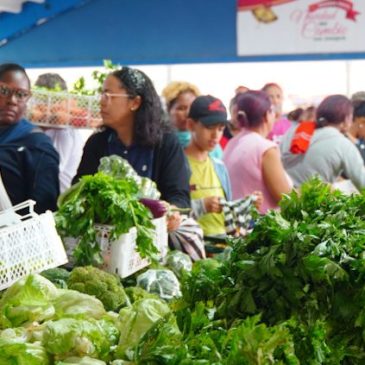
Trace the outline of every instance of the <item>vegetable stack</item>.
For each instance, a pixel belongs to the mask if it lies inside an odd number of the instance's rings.
[[[154,258],[158,251],[153,242],[154,229],[151,211],[138,201],[139,187],[133,179],[118,179],[100,172],[93,175],[83,176],[78,183],[74,185],[59,198],[59,209],[56,215],[57,230],[62,237],[73,237],[80,238],[79,242],[73,253],[77,264],[81,265],[94,264],[102,264],[102,259],[99,245],[97,241],[97,231],[96,224],[111,225],[110,240],[112,241],[118,238],[121,234],[128,233],[133,226],[137,228],[137,249],[142,257]]]
[[[194,270],[186,280],[183,290],[188,305],[193,308],[196,301],[212,302],[217,311],[215,318],[221,318],[233,324],[236,320],[259,314],[263,322],[268,326],[285,325],[290,331],[295,343],[295,352],[301,364],[361,364],[365,362],[365,252],[365,198],[363,194],[348,197],[316,179],[303,185],[300,193],[294,191],[281,202],[281,213],[273,210],[258,220],[252,233],[243,240],[236,240],[229,262],[211,271]]]

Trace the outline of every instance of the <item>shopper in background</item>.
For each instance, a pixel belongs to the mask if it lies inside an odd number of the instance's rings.
[[[81,176],[97,172],[100,160],[103,156],[118,155],[126,159],[140,176],[151,178],[155,182],[161,194],[161,199],[180,208],[190,207],[189,184],[189,176],[186,159],[175,133],[168,131],[163,122],[163,114],[160,99],[150,79],[140,70],[124,67],[109,74],[105,80],[103,86],[100,103],[101,114],[105,128],[101,131],[91,136],[86,143],[80,165],[73,181],[77,181]],[[180,215],[176,212],[170,216],[168,224],[170,230],[177,229],[180,223]]]
[[[265,138],[271,130],[275,119],[275,111],[267,94],[262,91],[256,91],[250,90],[240,96],[237,103],[238,109],[238,120],[242,128],[241,132],[229,141],[224,152],[224,162],[228,170],[231,182],[233,199],[237,199],[251,194],[255,191],[262,191],[264,200],[259,212],[264,214],[269,209],[278,208],[278,204],[283,194],[288,194],[291,190],[292,186],[289,178],[286,174],[281,161],[278,147],[276,143]]]
[[[197,97],[190,108],[188,124],[192,134],[192,138],[190,143],[185,150],[189,163],[191,171],[190,184],[190,192],[193,211],[203,229],[205,236],[212,236],[225,235],[227,231],[223,211],[222,203],[232,201],[231,185],[228,173],[223,161],[209,156],[209,152],[217,145],[223,133],[224,128],[228,122],[226,109],[222,101],[210,95]],[[255,191],[256,199],[255,204],[259,210],[262,203],[262,194]]]
[[[220,141],[220,146],[221,144],[222,149],[224,149],[230,139],[232,138],[240,132],[241,128],[238,121],[238,115],[237,102],[240,95],[248,91],[249,90],[247,87],[243,86],[238,86],[235,90],[235,96],[231,99],[229,107],[231,118],[229,122],[226,126],[224,130],[223,135]]]
[[[70,187],[72,179],[75,175],[81,159],[84,142],[83,136],[78,129],[66,125],[58,126],[42,127],[44,131],[51,139],[55,148],[58,152],[60,157],[59,176],[61,193]],[[65,81],[59,74],[53,73],[46,73],[40,75],[35,82],[35,86],[51,90],[63,91],[67,91],[67,86]]]
[[[300,107],[288,113],[287,117],[292,123],[298,123],[304,121],[311,121],[315,120],[316,111],[316,107],[314,106],[310,106],[306,108],[304,108]]]
[[[365,101],[365,91],[357,91],[359,92],[355,92],[351,97],[351,100],[354,107],[356,107],[356,104]]]
[[[353,118],[353,122],[349,130],[347,135],[350,140],[355,144],[359,151],[365,163],[365,100],[363,101],[359,101],[353,102],[354,108]]]
[[[231,200],[231,185],[227,171],[222,161],[218,159],[210,157],[208,153],[215,148],[223,134],[223,130],[228,123],[226,109],[221,100],[209,95],[197,97],[192,104],[190,109],[188,121],[188,126],[192,136],[190,143],[185,150],[189,163],[191,172],[190,183],[190,194],[192,201],[193,211],[203,229],[205,235],[221,235],[226,233],[225,229],[224,218],[220,201],[223,198],[227,200]]]
[[[283,114],[283,90],[278,84],[274,83],[268,83],[261,89],[266,92],[269,97],[274,108],[275,114],[275,121],[271,131],[268,135],[268,138],[279,144],[283,136],[291,126],[290,122]]]
[[[317,108],[316,116],[316,120],[305,124],[301,123],[297,126],[293,126],[284,137],[280,146],[284,167],[293,180],[295,186],[299,186],[306,181],[317,174],[324,182],[334,183],[340,176],[345,175],[354,185],[358,189],[365,187],[365,168],[360,153],[356,147],[345,135],[349,130],[352,123],[353,115],[353,109],[351,101],[345,96],[341,95],[331,95],[324,99]]]
[[[29,77],[22,66],[15,64],[10,63],[0,65],[0,167],[3,183],[13,205],[20,203],[28,199],[32,199],[36,202],[35,209],[39,214],[49,209],[56,210],[56,201],[59,194],[59,157],[49,137],[44,134],[40,129],[24,119],[27,102],[31,96]]]
[[[351,97],[352,104],[354,109],[353,118],[353,123],[350,128],[349,132],[346,136],[357,146],[365,164],[365,91],[359,91],[354,93]]]
[[[187,125],[187,120],[190,107],[192,103],[200,93],[199,89],[191,83],[179,81],[173,81],[164,88],[161,95],[164,97],[169,118],[172,125],[175,129],[181,146],[184,148],[190,143],[191,135]],[[211,156],[221,159],[223,155],[221,147],[218,144],[210,153]]]

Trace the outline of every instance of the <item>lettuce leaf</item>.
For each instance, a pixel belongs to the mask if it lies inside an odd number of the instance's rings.
[[[40,275],[36,274],[33,274],[21,279],[6,290],[0,301],[0,328],[18,327],[19,326],[36,321],[41,322],[50,318],[54,315],[55,311],[51,301],[53,299],[58,295],[58,289],[51,282]]]
[[[91,318],[98,319],[105,315],[106,312],[102,303],[102,302],[93,296],[87,295],[74,290],[63,289],[59,289],[59,294],[52,302],[54,306],[55,310],[55,319],[59,319],[67,317],[78,318],[83,318],[87,319]]]
[[[44,346],[49,353],[64,357],[73,356],[86,356],[95,357],[103,360],[108,358],[111,352],[111,347],[116,344],[119,334],[118,330],[111,321],[102,320],[98,321],[93,319],[87,320],[68,318],[64,318],[57,321],[49,321],[45,324],[45,328],[42,342]]]
[[[119,317],[121,325],[121,334],[116,352],[119,357],[129,360],[133,358],[136,345],[146,332],[152,327],[154,323],[158,321],[170,312],[168,305],[162,301],[157,299],[143,299],[135,302],[132,307],[128,307],[121,309]]]
[[[73,364],[84,365],[105,365],[107,364],[103,361],[96,359],[95,359],[88,357],[81,357],[83,358],[75,357],[71,357],[62,361],[58,361],[54,364],[57,365],[69,365]]]
[[[29,343],[23,342],[22,338],[13,338],[0,338],[0,365],[49,365],[50,361],[45,349],[39,342],[33,343]]]

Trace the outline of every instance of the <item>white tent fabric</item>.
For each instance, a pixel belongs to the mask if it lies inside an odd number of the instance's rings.
[[[23,3],[30,1],[36,3],[42,3],[46,1],[44,0],[0,0],[0,12],[7,12],[16,13],[20,13],[22,10]]]

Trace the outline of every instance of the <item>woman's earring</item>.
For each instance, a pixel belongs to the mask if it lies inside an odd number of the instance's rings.
[[[130,108],[130,111],[135,111],[135,108],[131,107],[133,108]]]

